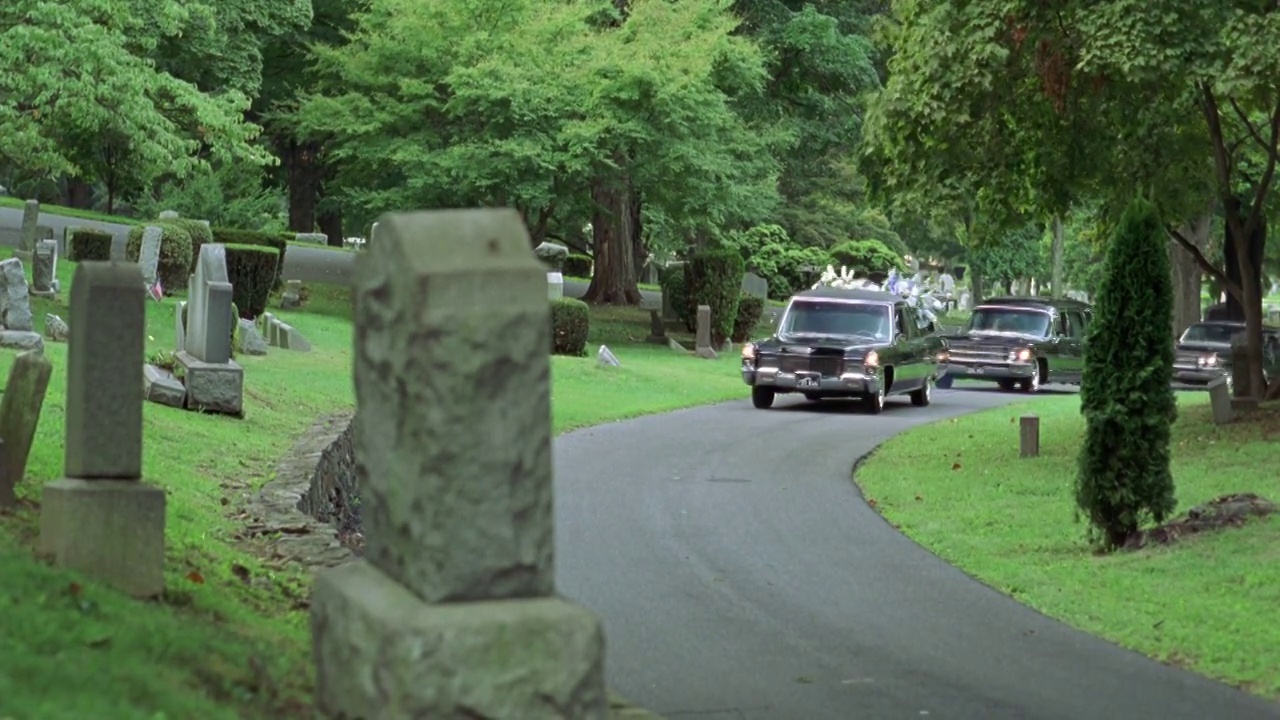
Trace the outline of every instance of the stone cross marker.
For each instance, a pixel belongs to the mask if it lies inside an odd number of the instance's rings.
[[[24,203],[21,231],[21,242],[20,251],[33,252],[38,236],[38,226],[40,211],[40,204],[38,200],[30,199]]]
[[[139,267],[136,263],[81,262],[76,269],[70,293],[71,328],[68,349],[65,414],[65,478],[45,485],[40,518],[40,550],[60,566],[82,571],[134,596],[149,597],[163,592],[165,497],[163,489],[142,483],[142,386],[139,375],[144,358],[145,324],[145,293]]]
[[[713,359],[718,356],[712,346],[711,331],[711,311],[709,306],[700,304],[697,308],[696,337],[695,354],[699,357],[707,359]]]
[[[163,235],[163,228],[156,226],[147,226],[143,229],[139,257],[139,264],[141,268],[144,284],[148,287],[154,285],[157,279],[159,258]]]
[[[12,506],[16,501],[15,486],[23,480],[29,454],[37,427],[52,370],[51,362],[39,352],[23,352],[14,359],[0,404],[0,439],[3,443],[2,463],[0,463],[0,506]]]
[[[411,717],[542,720],[605,719],[608,712],[603,677],[603,629],[593,613],[554,595],[549,312],[545,269],[529,251],[528,234],[515,210],[489,208],[382,215],[377,240],[355,261],[355,384],[357,408],[353,437],[365,528],[365,559],[319,573],[312,597],[312,625],[317,663],[317,709],[327,715],[373,719]]]
[[[56,270],[57,248],[57,242],[53,240],[40,240],[36,245],[33,261],[32,282],[31,294],[47,296],[55,293],[54,282]]]

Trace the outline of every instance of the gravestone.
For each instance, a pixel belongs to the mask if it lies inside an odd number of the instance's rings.
[[[1229,424],[1234,420],[1234,411],[1229,387],[1225,377],[1218,377],[1211,381],[1207,386],[1211,406],[1213,422],[1218,425]]]
[[[711,314],[710,307],[706,305],[698,305],[697,311],[695,354],[700,358],[709,359],[714,359],[718,356],[712,345],[711,332]]]
[[[546,272],[548,288],[548,299],[552,301],[558,300],[564,298],[564,282],[562,272]]]
[[[32,333],[34,327],[28,287],[22,262],[15,257],[0,261],[0,325],[9,333]]]
[[[54,285],[56,269],[57,249],[57,241],[45,239],[37,242],[33,257],[32,284],[30,294],[47,297],[57,294]]]
[[[64,478],[45,485],[41,506],[39,545],[41,553],[51,557],[56,566],[76,570],[136,597],[154,597],[164,590],[165,491],[142,482],[142,383],[138,380],[145,353],[145,292],[137,263],[85,262],[78,264],[70,292],[71,334],[68,350],[65,411]]]
[[[175,354],[177,365],[181,368],[186,391],[186,404],[189,409],[235,415],[243,412],[243,368],[231,358],[232,312],[232,287],[227,278],[225,248],[222,244],[210,243],[201,246],[188,302],[184,348]]]
[[[666,325],[662,318],[660,310],[651,309],[649,312],[650,316],[650,331],[649,336],[645,339],[647,343],[662,345],[668,345],[669,339],[666,334]]]
[[[534,253],[537,258],[547,266],[550,271],[558,272],[562,272],[564,263],[567,258],[569,251],[567,247],[554,243],[546,242],[542,242],[534,249]]]
[[[139,255],[139,264],[142,271],[143,280],[146,287],[154,286],[158,276],[158,266],[163,235],[163,228],[156,226],[146,226],[142,233]]]
[[[23,479],[29,454],[37,427],[52,370],[51,362],[39,352],[25,352],[18,355],[13,362],[0,404],[0,440],[4,443],[3,461],[0,465],[0,506],[12,506],[16,501],[15,488]]]
[[[603,675],[604,632],[596,615],[556,595],[554,579],[550,391],[550,305],[545,299],[545,268],[530,252],[527,234],[515,210],[456,210],[382,215],[381,236],[355,263],[355,414],[353,439],[366,542],[364,558],[317,574],[311,601],[318,712],[333,718],[506,718],[526,720],[601,719],[609,715]]]
[[[321,233],[297,233],[295,236],[295,241],[310,244],[325,246],[329,243],[327,234]]]
[[[752,272],[746,272],[743,277],[741,291],[748,295],[765,299],[768,295],[768,282],[762,277]]]
[[[281,298],[281,307],[285,309],[298,308],[301,303],[301,281],[296,279],[292,279],[285,282],[285,288]]]
[[[34,251],[35,244],[38,237],[38,227],[40,211],[40,204],[38,200],[29,199],[24,202],[21,230],[21,243],[18,250],[28,255]]]

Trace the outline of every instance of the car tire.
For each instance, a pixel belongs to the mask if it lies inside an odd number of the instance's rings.
[[[752,404],[757,409],[768,409],[772,407],[776,396],[776,392],[773,388],[763,387],[752,387]]]
[[[933,378],[927,378],[922,388],[911,393],[910,396],[912,404],[918,407],[927,407],[931,402],[932,388],[934,384]]]
[[[1008,392],[1014,391],[1018,387],[1014,380],[1002,379],[998,381],[998,386],[1001,391]]]
[[[875,415],[881,413],[884,407],[885,399],[885,395],[883,389],[878,392],[863,397],[862,402],[863,409],[869,414]]]

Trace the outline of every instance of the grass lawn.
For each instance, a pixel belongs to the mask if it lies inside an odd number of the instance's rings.
[[[1280,698],[1280,625],[1274,617],[1280,602],[1280,517],[1251,522],[1243,528],[1185,539],[1172,545],[1099,557],[1084,542],[1085,525],[1074,521],[1073,481],[1084,428],[1077,395],[1050,397],[919,428],[889,440],[858,469],[856,482],[881,513],[911,538],[987,584],[1052,617],[1168,663],[1182,666],[1270,698]],[[1249,420],[1223,427],[1211,425],[1205,394],[1179,394],[1180,417],[1173,432],[1173,467],[1180,513],[1223,494],[1251,492],[1280,501],[1280,475],[1275,464],[1275,440],[1280,437],[1280,415],[1261,413]],[[1017,417],[1028,411],[1040,415],[1042,427],[1041,456],[1019,460]]]
[[[93,717],[120,720],[274,718],[309,718],[312,676],[306,598],[310,581],[303,573],[251,557],[235,542],[237,504],[271,478],[274,464],[318,415],[352,407],[350,301],[344,289],[315,287],[302,311],[273,311],[304,333],[316,348],[308,354],[274,350],[266,357],[238,357],[246,370],[245,419],[191,413],[148,403],[145,408],[144,476],[168,492],[166,596],[155,602],[135,602],[87,579],[33,560],[30,552],[38,517],[39,484],[57,478],[62,469],[66,344],[46,343],[46,353],[55,368],[23,485],[24,507],[0,520],[0,717],[68,720]],[[734,353],[711,362],[635,342],[647,332],[648,313],[631,309],[597,310],[589,358],[553,358],[553,412],[556,431],[648,413],[745,396]],[[175,299],[148,303],[148,353],[173,348]],[[42,330],[46,311],[68,318],[66,290],[58,300],[33,300],[37,329]],[[600,367],[593,355],[602,341],[620,358],[620,368]],[[74,264],[64,261],[58,267],[64,289],[70,287]],[[7,373],[13,353],[0,353],[0,373]]]

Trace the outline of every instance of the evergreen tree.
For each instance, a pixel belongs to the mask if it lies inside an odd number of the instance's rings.
[[[1171,384],[1174,349],[1169,330],[1172,314],[1172,281],[1167,239],[1154,204],[1141,198],[1132,201],[1123,215],[1107,251],[1104,272],[1094,307],[1094,316],[1086,336],[1080,409],[1086,420],[1086,439],[1081,449],[1075,490],[1078,508],[1090,519],[1090,537],[1107,551],[1119,547],[1147,521],[1162,522],[1176,504],[1170,467],[1170,428],[1176,417],[1176,403]]]

